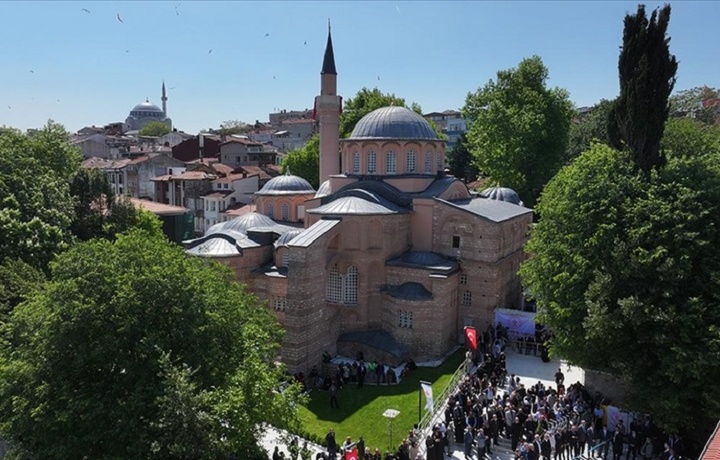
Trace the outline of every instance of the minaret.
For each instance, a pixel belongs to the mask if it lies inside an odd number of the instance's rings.
[[[166,100],[167,102],[166,89],[165,84],[163,79],[162,88],[162,98],[161,96],[163,115],[166,119],[167,117],[167,113]]]
[[[339,127],[339,119],[341,111],[342,98],[336,94],[337,90],[337,74],[335,66],[331,35],[330,24],[328,20],[328,36],[321,73],[321,88],[320,95],[315,97],[315,106],[316,116],[319,121],[320,147],[319,161],[320,165],[320,183],[328,180],[329,176],[339,174],[340,170]]]

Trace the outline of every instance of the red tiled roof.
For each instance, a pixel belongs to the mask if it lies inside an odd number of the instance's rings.
[[[225,208],[227,209],[220,214],[231,216],[235,216],[235,217],[250,213],[255,211],[257,207],[253,204],[238,204],[231,207]]]
[[[228,175],[232,173],[235,169],[234,167],[217,162],[212,165],[214,170],[221,174]]]
[[[250,175],[258,175],[261,180],[268,180],[279,175],[280,175],[280,167],[275,165],[268,165],[263,167],[255,166],[241,166],[240,170],[241,169],[245,171]]]
[[[185,162],[187,164],[200,164],[198,163],[208,164],[215,163],[220,161],[218,157],[214,157],[208,158],[206,157],[202,159],[198,158]]]
[[[104,159],[97,157],[92,157],[85,160],[81,163],[81,167],[88,169],[119,169],[123,168],[132,162],[132,159],[109,160]]]
[[[202,196],[205,198],[223,198],[233,192],[229,190],[226,191],[215,191]]]
[[[187,208],[146,200],[134,198],[130,198],[131,202],[136,208],[140,208],[158,215],[168,215],[183,214],[189,211]]]
[[[248,177],[252,177],[256,175],[254,174],[248,175],[247,173],[243,174],[244,173],[239,173],[235,174],[230,174],[224,177],[219,178],[211,182],[216,183],[231,183],[234,181],[242,179]]]
[[[720,460],[720,421],[715,429],[713,433],[707,442],[703,451],[698,460]]]
[[[225,145],[231,143],[237,143],[245,145],[256,146],[261,146],[262,144],[252,141],[248,139],[238,138],[232,137],[228,137],[225,142],[223,142],[219,145]]]

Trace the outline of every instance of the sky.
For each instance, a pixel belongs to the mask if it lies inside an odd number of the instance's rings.
[[[498,71],[513,68],[525,57],[540,55],[549,72],[548,86],[565,88],[576,106],[590,106],[605,98],[614,98],[619,92],[617,64],[625,14],[636,12],[638,3],[622,1],[502,1],[419,2],[403,1],[245,2],[138,1],[24,2],[0,1],[0,36],[2,63],[0,67],[0,124],[24,129],[41,127],[51,118],[73,132],[85,126],[124,121],[132,107],[146,99],[159,106],[163,79],[168,89],[168,113],[177,129],[192,133],[218,126],[225,120],[267,121],[270,111],[310,109],[319,90],[319,76],[330,19],[338,80],[338,94],[351,99],[362,87],[375,88],[420,104],[425,112],[462,108],[467,95],[494,79]],[[679,1],[671,3],[670,49],[679,61],[675,91],[706,85],[720,88],[720,1]],[[648,13],[663,3],[646,1]]]

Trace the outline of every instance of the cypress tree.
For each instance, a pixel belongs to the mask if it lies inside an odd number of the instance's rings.
[[[635,15],[626,15],[624,22],[623,44],[620,52],[619,67],[620,95],[610,113],[608,130],[611,144],[616,149],[629,151],[636,165],[644,171],[663,166],[666,160],[660,149],[660,143],[669,111],[668,99],[676,80],[677,62],[675,57],[669,53],[669,38],[666,33],[670,17],[671,8],[668,3],[660,9],[654,10],[648,22],[644,5],[640,4]]]

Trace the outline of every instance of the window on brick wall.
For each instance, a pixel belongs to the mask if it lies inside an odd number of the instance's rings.
[[[327,302],[349,305],[353,305],[357,304],[358,296],[358,270],[356,266],[352,266],[348,267],[346,274],[340,274],[336,264],[329,270],[326,285],[326,298]]]
[[[460,236],[456,235],[452,236],[452,248],[456,248],[455,249],[460,247]]]
[[[466,306],[470,306],[472,302],[472,292],[468,290],[467,290],[463,292],[461,300],[461,305]]]
[[[352,162],[353,166],[352,167],[352,171],[355,175],[356,174],[360,173],[360,156],[359,152],[355,152],[353,153]]]
[[[266,215],[272,219],[274,219],[274,207],[273,203],[267,203],[266,206]]]
[[[370,174],[375,174],[377,169],[377,156],[376,152],[372,151],[368,152],[368,167],[367,165],[368,171],[366,171]]]
[[[464,285],[468,284],[467,283],[467,274],[460,274],[459,279],[459,284]]]
[[[326,298],[327,302],[334,303],[340,303],[342,296],[342,280],[340,275],[338,271],[337,265],[333,265],[330,269],[327,276],[326,289]]]
[[[411,311],[397,310],[397,323],[398,327],[403,328],[413,328],[413,314]]]
[[[426,152],[424,158],[424,172],[427,173],[432,173],[432,157],[434,155],[430,152]]]
[[[343,278],[343,304],[357,304],[358,292],[358,272],[356,266],[350,266],[347,271],[347,274]]]
[[[386,160],[386,173],[389,174],[394,174],[396,173],[397,165],[397,160],[396,153],[392,151],[391,151],[387,153]]]
[[[273,306],[274,310],[278,311],[285,312],[287,308],[287,302],[286,297],[282,296],[276,296],[274,299],[274,304]]]
[[[290,219],[289,205],[287,203],[283,203],[281,207],[281,217],[283,221],[289,221]]]
[[[442,171],[443,164],[442,155],[440,154],[436,154],[436,170],[440,171],[441,169]]]
[[[289,252],[290,251],[286,250],[282,253],[281,260],[281,266],[284,267],[288,267],[289,256]]]

